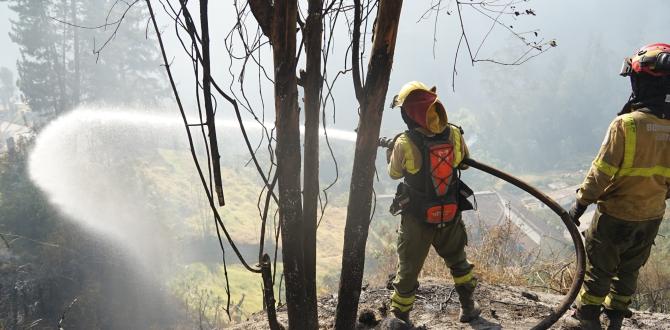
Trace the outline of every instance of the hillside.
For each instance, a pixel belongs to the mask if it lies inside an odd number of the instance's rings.
[[[206,328],[226,328],[229,322],[240,322],[262,308],[261,280],[244,269],[225,242],[226,267],[222,262],[211,214],[190,157],[183,144],[166,136],[145,131],[134,135],[122,130],[126,135],[104,134],[105,139],[87,142],[77,130],[55,132],[64,139],[41,139],[54,143],[35,149],[33,155],[39,155],[35,170],[42,179],[36,181],[46,194],[40,195],[24,174],[20,175],[31,194],[17,194],[12,185],[17,177],[10,172],[0,173],[7,181],[7,196],[17,196],[16,202],[0,197],[0,214],[15,210],[13,220],[6,223],[8,231],[44,241],[69,242],[64,245],[75,250],[90,250],[71,243],[82,239],[68,240],[56,230],[46,231],[46,226],[24,226],[26,210],[42,210],[33,204],[44,206],[43,212],[54,215],[53,224],[81,227],[82,235],[97,235],[115,245],[114,250],[123,247],[131,271],[147,278],[185,310],[186,322],[207,322]],[[470,238],[467,255],[477,266],[478,275],[487,283],[502,283],[508,285],[539,285],[562,293],[571,280],[573,252],[559,232],[550,235],[550,230],[563,228],[557,217],[540,208],[526,215],[548,225],[539,231],[548,238],[536,246],[520,244],[522,231],[517,229],[508,212],[524,206],[510,200],[524,197],[510,187],[478,177],[479,172],[467,171],[474,175],[466,180],[477,190],[496,188],[497,206],[488,203],[485,195],[480,194],[480,210],[472,213],[466,224]],[[244,166],[248,159],[246,153],[225,149],[222,169],[227,205],[220,209],[222,220],[245,258],[253,262],[257,258],[260,227],[258,196],[263,188],[253,166]],[[343,173],[339,182],[328,191],[329,202],[318,230],[317,267],[316,279],[323,306],[324,327],[331,323],[335,301],[327,295],[334,293],[339,282],[344,222],[346,211],[348,177]],[[385,282],[387,274],[395,270],[397,259],[395,244],[399,219],[389,215],[387,211],[395,182],[381,178],[375,185],[376,201],[366,252],[365,279],[375,286]],[[635,308],[669,312],[667,284],[670,272],[666,263],[670,228],[665,222],[650,261],[642,271],[639,292],[634,301]],[[531,322],[549,307],[538,305],[536,314],[525,315],[529,320],[515,318],[513,312],[494,307],[507,304],[492,294],[491,302],[486,306],[490,322]],[[580,175],[567,176],[564,170],[553,173],[527,174],[529,181],[547,191],[559,182],[569,186]],[[434,257],[428,259],[423,271],[423,277],[445,278],[446,269],[442,260]],[[443,325],[446,319],[437,318],[429,300],[424,318],[420,306],[416,314],[417,320],[433,327]],[[265,252],[274,252],[276,210],[273,206],[266,231]],[[370,291],[371,298],[364,297],[363,306],[376,310],[387,301],[388,291]],[[279,303],[286,301],[281,278],[282,270],[280,241],[276,265],[275,292]],[[336,149],[345,174],[352,155],[344,146]],[[423,295],[431,297],[447,296],[450,288],[438,286]],[[451,315],[455,313],[447,303],[439,315]],[[484,225],[490,212],[500,223]],[[43,222],[44,216],[32,211],[34,223]],[[91,125],[83,136],[87,136],[99,130],[99,126]],[[230,318],[222,311],[230,298]],[[50,260],[58,264],[73,257],[61,257]],[[100,276],[90,275],[92,289]],[[53,313],[63,313],[61,302]],[[328,175],[338,175],[335,171],[322,178],[322,182],[328,182]],[[72,297],[65,297],[63,301],[70,304]],[[18,164],[7,163],[8,170]],[[46,208],[47,199],[54,208]],[[509,325],[525,327],[525,323]],[[30,249],[30,254],[41,253]]]
[[[552,294],[533,292],[517,287],[483,284],[477,289],[478,300],[482,308],[482,317],[468,324],[458,323],[458,296],[453,290],[453,284],[437,279],[424,279],[417,295],[417,302],[412,313],[412,320],[419,329],[459,329],[528,329],[534,325],[544,316],[561,300],[562,296]],[[390,319],[384,319],[387,313],[388,303],[391,290],[379,288],[368,288],[362,292],[359,315],[366,314],[364,323],[359,323],[359,329],[389,329]],[[670,329],[670,315],[661,313],[637,312],[634,317],[625,321],[623,329]],[[332,329],[336,305],[336,299],[333,295],[321,296],[319,303],[320,329]],[[267,322],[263,313],[257,313],[244,322],[230,328],[236,330],[267,329]],[[286,308],[280,308],[278,318],[284,325],[287,321]],[[560,320],[552,329],[560,328]],[[374,314],[374,319],[370,313]]]

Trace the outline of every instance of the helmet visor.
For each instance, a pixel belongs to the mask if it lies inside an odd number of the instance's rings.
[[[625,77],[630,75],[633,71],[633,69],[631,63],[631,59],[632,58],[628,57],[624,59],[621,70],[620,71],[620,75]]]

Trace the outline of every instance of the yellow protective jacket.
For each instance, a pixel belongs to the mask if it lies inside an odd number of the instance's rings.
[[[642,221],[662,218],[665,210],[665,202],[670,182],[670,120],[661,119],[651,114],[639,111],[634,112],[616,117],[611,124],[598,154],[577,194],[578,202],[584,205],[596,203],[600,212],[622,220],[635,221]]]
[[[388,173],[392,179],[399,179],[404,177],[405,173],[415,174],[421,169],[422,163],[422,159],[421,152],[418,147],[414,144],[406,133],[401,133],[395,140],[394,146],[390,158],[388,166]],[[466,168],[460,162],[469,156],[468,150],[459,128],[449,125],[445,129],[451,129],[451,133],[449,136],[449,142],[454,145],[454,168]],[[430,133],[426,129],[420,128],[415,129],[427,136],[434,136]]]

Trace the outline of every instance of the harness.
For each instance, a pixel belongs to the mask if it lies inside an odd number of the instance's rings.
[[[460,171],[457,167],[461,160],[460,139],[459,132],[451,128],[440,134],[430,137],[424,135],[414,130],[404,132],[421,152],[422,166],[416,174],[405,173],[405,181],[398,186],[396,200],[403,203],[402,212],[409,212],[417,218],[431,224],[441,224],[452,221],[462,210],[473,209],[466,197],[472,195],[472,190],[460,181]],[[450,135],[454,135],[450,142]]]

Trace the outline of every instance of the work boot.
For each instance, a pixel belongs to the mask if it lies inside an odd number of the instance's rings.
[[[481,312],[480,307],[478,303],[474,301],[473,296],[476,284],[472,283],[465,283],[467,284],[456,285],[455,289],[459,297],[459,301],[461,306],[459,316],[459,321],[465,323],[469,322],[478,318]]]
[[[599,318],[600,314],[600,305],[583,305],[575,309],[572,314],[564,320],[564,329],[573,330],[602,330]]]
[[[410,311],[408,311],[402,312],[396,309],[393,309],[392,312],[395,317],[396,318],[403,321],[407,326],[412,327],[413,327],[413,323],[411,322],[409,317]]]
[[[623,320],[625,318],[630,318],[632,315],[632,311],[628,310],[614,310],[605,308],[604,313],[606,316],[606,330],[618,330],[622,328]]]

